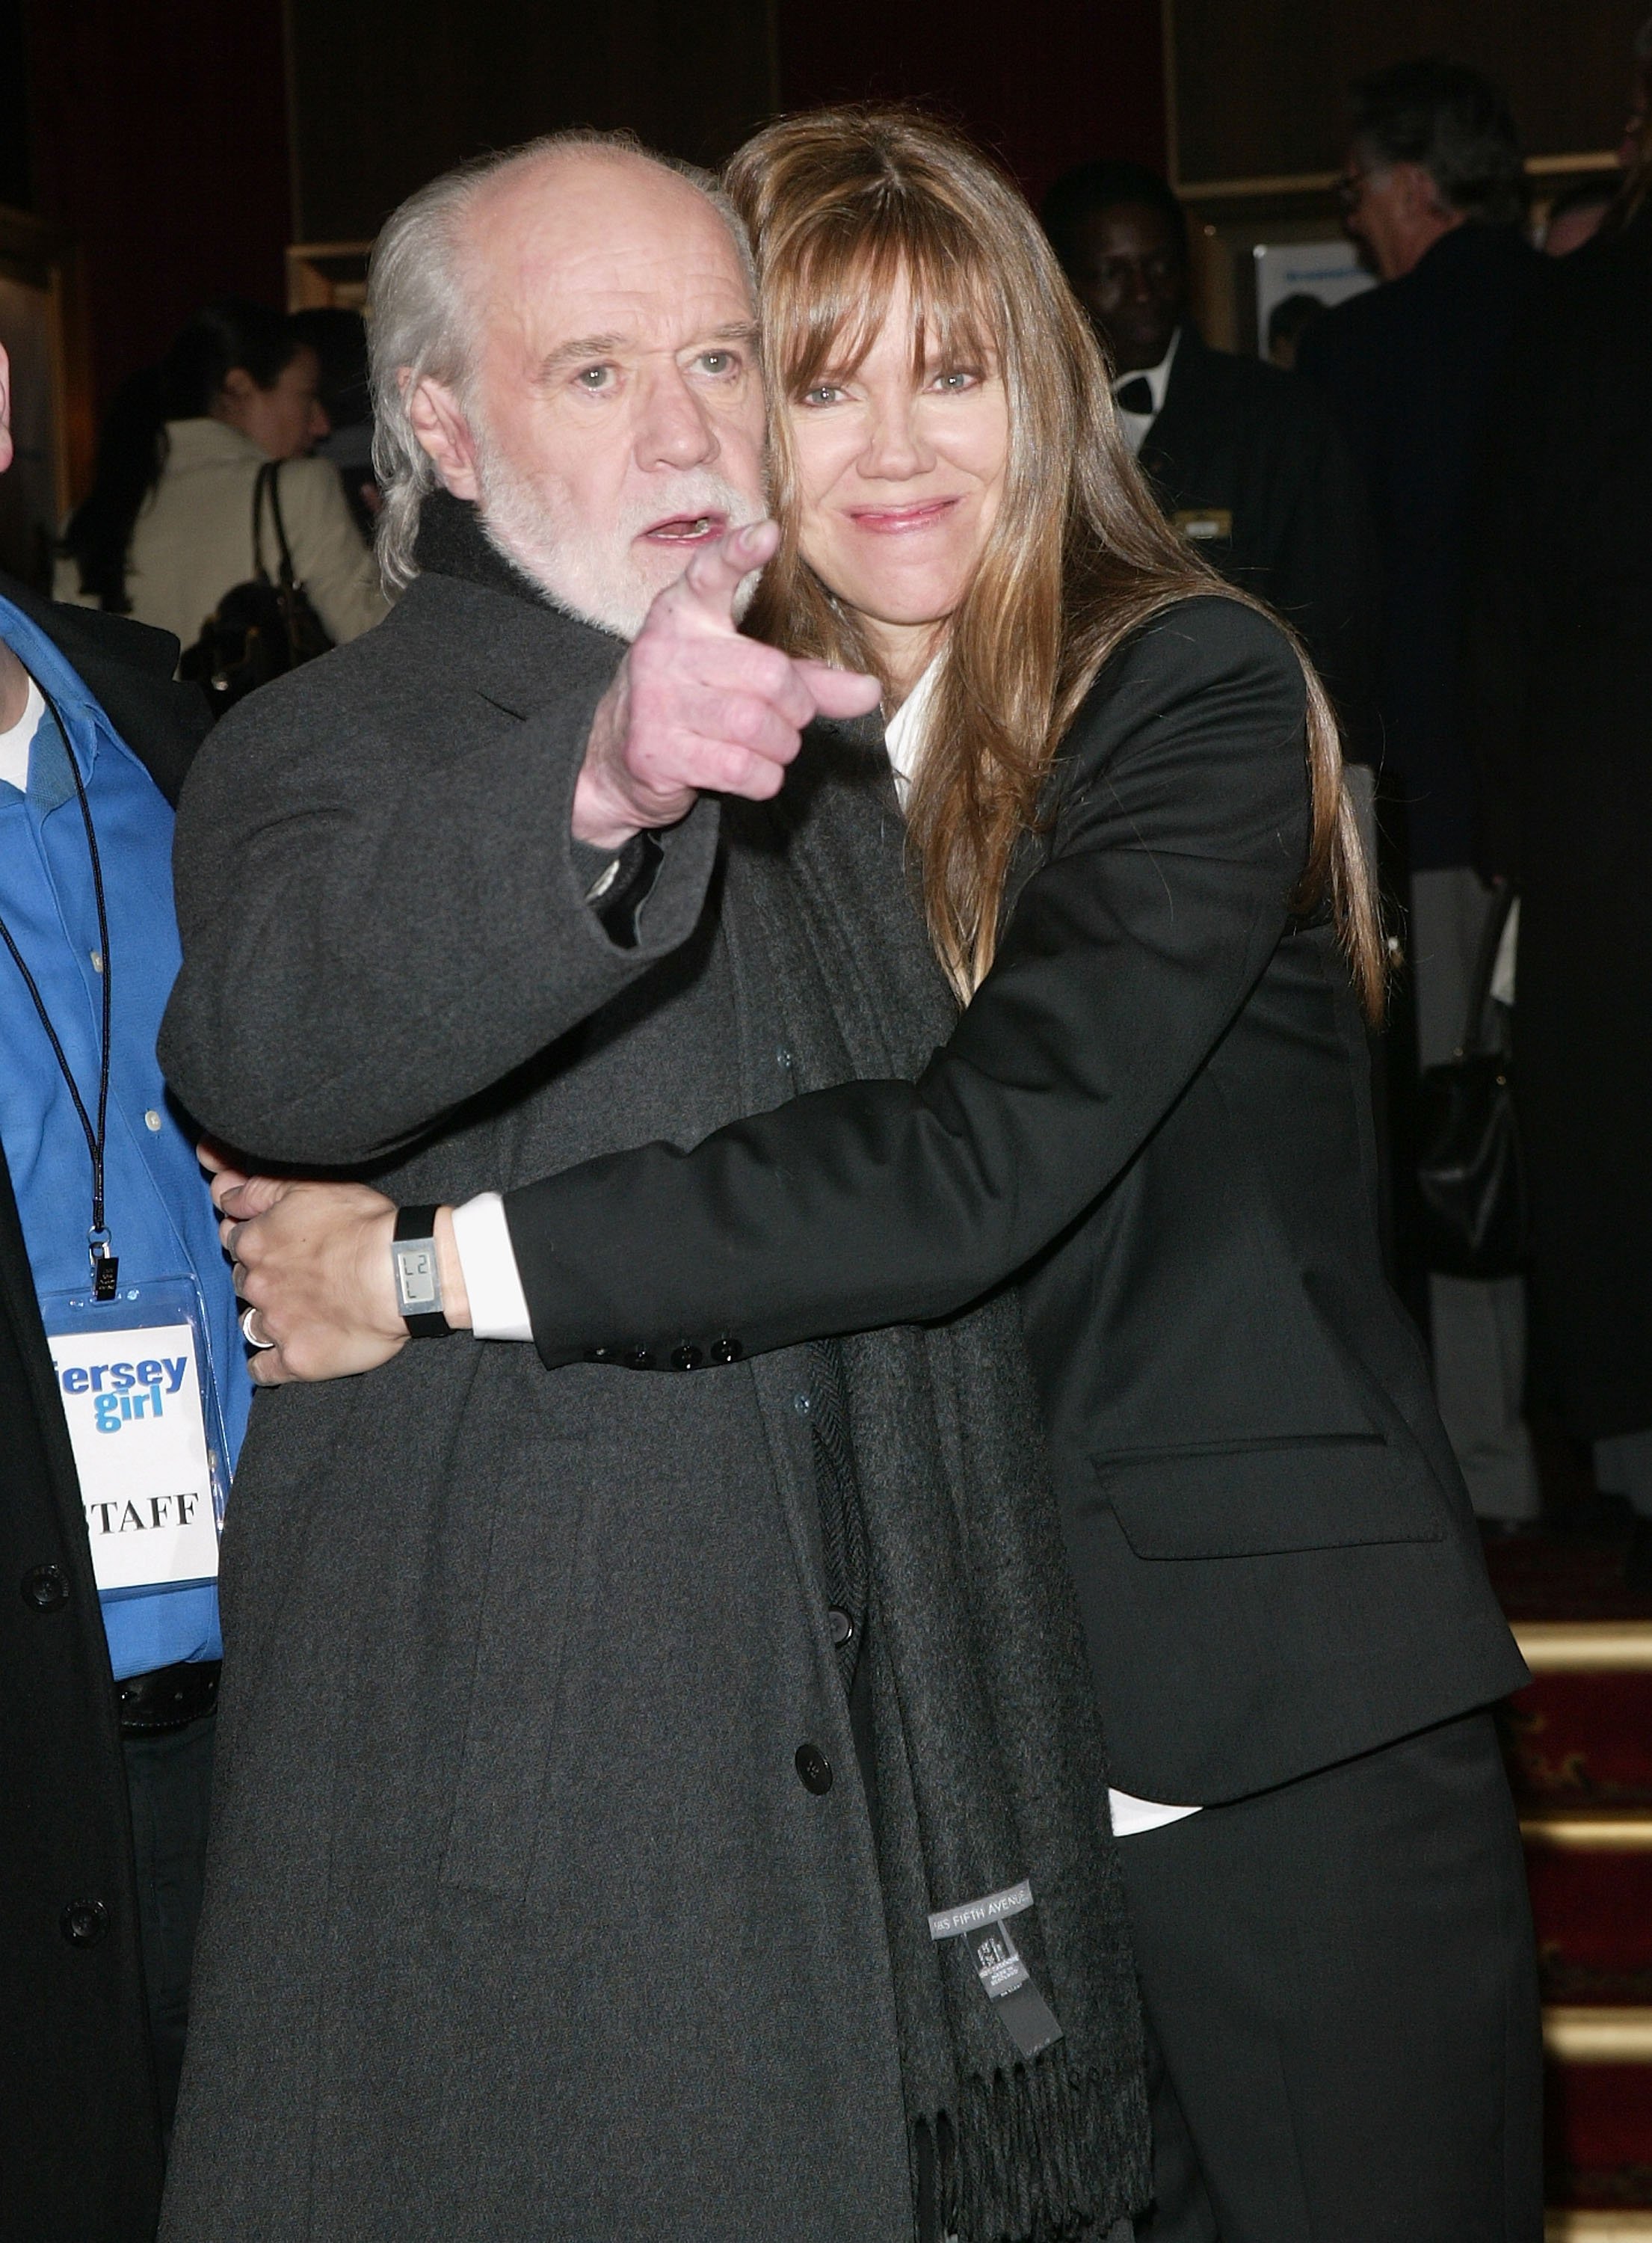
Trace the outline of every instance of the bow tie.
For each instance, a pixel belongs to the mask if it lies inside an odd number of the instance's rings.
[[[1114,391],[1115,403],[1125,412],[1152,418],[1155,411],[1152,386],[1145,374],[1138,374],[1122,382]]]

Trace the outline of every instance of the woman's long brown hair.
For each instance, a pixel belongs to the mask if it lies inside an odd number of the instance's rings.
[[[1011,440],[1002,504],[973,582],[954,619],[907,811],[931,940],[955,987],[966,1000],[993,960],[1009,862],[1019,836],[1031,826],[1061,739],[1103,664],[1133,630],[1184,599],[1216,593],[1256,606],[1190,553],[1162,519],[1120,434],[1099,347],[1025,199],[969,142],[917,111],[868,107],[823,111],[781,120],[758,134],[733,158],[724,180],[753,237],[762,286],[764,348],[775,402],[774,497],[783,540],[762,581],[749,627],[790,650],[876,672],[881,665],[856,617],[836,600],[801,555],[787,406],[827,373],[850,373],[873,344],[900,284],[910,286],[915,361],[930,347],[998,367],[1006,386]],[[1306,684],[1311,843],[1291,909],[1306,917],[1329,902],[1360,999],[1372,1018],[1381,1011],[1384,968],[1371,883],[1343,779],[1336,722],[1322,684],[1297,643]]]

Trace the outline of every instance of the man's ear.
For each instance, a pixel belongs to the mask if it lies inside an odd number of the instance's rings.
[[[10,366],[8,354],[3,347],[0,345],[0,473],[10,466],[14,453],[10,431]]]
[[[1415,222],[1426,223],[1432,219],[1449,215],[1449,211],[1431,173],[1422,165],[1408,161],[1402,161],[1392,165],[1392,174],[1401,188],[1407,216]]]
[[[473,502],[481,495],[475,444],[467,417],[452,389],[427,375],[411,384],[402,376],[407,415],[418,441],[433,463],[445,487],[455,496]]]

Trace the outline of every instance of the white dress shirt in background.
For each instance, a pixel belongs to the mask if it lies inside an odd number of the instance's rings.
[[[1177,330],[1163,359],[1155,367],[1119,376],[1112,384],[1116,406],[1118,392],[1134,381],[1146,381],[1152,394],[1152,408],[1150,413],[1141,414],[1117,406],[1119,426],[1132,455],[1138,455],[1154,420],[1162,410],[1179,340],[1180,329]]]

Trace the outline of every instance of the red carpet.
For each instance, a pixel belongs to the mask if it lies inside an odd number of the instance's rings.
[[[1652,1809],[1652,1672],[1621,1674],[1544,1674],[1508,1703],[1505,1733],[1512,1776],[1523,1809],[1590,1806]]]
[[[1649,2071],[1644,2065],[1549,2067],[1546,2132],[1548,2193],[1549,2203],[1605,2208],[1652,2207],[1652,2153],[1649,2145]]]

